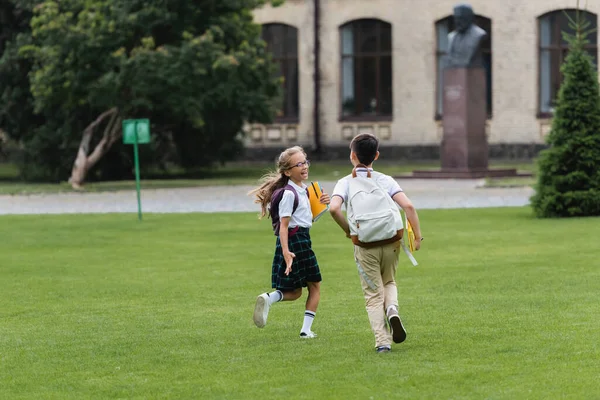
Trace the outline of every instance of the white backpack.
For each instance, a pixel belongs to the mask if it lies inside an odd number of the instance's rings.
[[[398,206],[390,196],[388,192],[380,187],[367,168],[367,177],[357,176],[355,167],[352,173],[352,178],[349,178],[347,212],[347,218],[349,223],[352,241],[356,245],[364,247],[372,247],[395,242],[402,239],[403,231],[403,222]]]

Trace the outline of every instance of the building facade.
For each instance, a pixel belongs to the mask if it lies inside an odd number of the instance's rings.
[[[282,7],[267,6],[255,11],[255,20],[263,26],[263,36],[284,78],[284,94],[280,112],[272,126],[252,125],[247,127],[247,149],[255,155],[278,151],[285,146],[297,144],[332,155],[347,154],[348,141],[358,133],[371,132],[381,138],[381,145],[406,158],[438,158],[442,133],[442,68],[447,47],[447,34],[454,29],[451,15],[457,0],[287,0]],[[560,32],[571,29],[565,13],[574,17],[576,0],[507,0],[503,1],[471,0],[477,24],[488,32],[488,38],[483,45],[487,82],[487,133],[492,157],[528,158],[534,155],[542,146],[550,127],[554,100],[562,79],[559,67],[567,52],[567,45]],[[589,24],[589,30],[597,27],[600,1],[589,1],[581,15]],[[588,50],[598,66],[598,30],[589,35]]]

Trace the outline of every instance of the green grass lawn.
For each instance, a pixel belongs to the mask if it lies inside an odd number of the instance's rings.
[[[256,184],[259,178],[274,167],[271,163],[232,163],[222,167],[185,172],[176,168],[167,172],[149,171],[141,173],[141,186],[145,189],[157,189],[222,185]],[[0,195],[70,192],[74,191],[67,182],[55,183],[24,183],[18,179],[18,169],[13,164],[0,164]],[[340,161],[315,161],[310,168],[311,179],[322,181],[335,181],[350,172],[351,163]],[[378,171],[394,176],[408,174],[417,169],[440,169],[440,163],[435,161],[405,163],[386,160],[376,162],[376,167]],[[87,182],[83,189],[88,192],[95,192],[125,190],[135,190],[136,186],[134,179],[125,181]],[[533,162],[490,161],[490,167],[495,168],[516,168],[520,171],[529,172],[535,169]],[[509,182],[489,179],[485,185],[492,186],[512,186],[516,185],[521,186],[529,184],[530,178],[526,181],[518,180]]]
[[[425,238],[422,250],[415,254],[421,265],[414,268],[403,254],[397,276],[401,314],[408,332],[407,342],[395,346],[390,354],[376,354],[349,242],[328,217],[317,222],[312,231],[313,243],[323,272],[322,300],[312,329],[320,336],[309,341],[298,338],[303,316],[305,295],[297,302],[274,304],[266,328],[256,329],[251,319],[256,295],[268,289],[274,240],[268,221],[257,221],[255,213],[146,215],[140,223],[133,214],[0,217],[0,396],[4,399],[362,399],[501,399],[600,398],[600,360],[598,304],[600,269],[597,246],[600,235],[600,219],[534,220],[528,208],[459,210],[425,210],[420,213]]]

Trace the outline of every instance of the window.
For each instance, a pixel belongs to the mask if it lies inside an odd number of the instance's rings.
[[[450,16],[436,22],[437,48],[436,56],[437,76],[436,99],[436,119],[441,119],[443,112],[443,72],[448,50],[448,34],[455,29],[453,17]],[[492,37],[491,20],[482,16],[475,15],[475,24],[487,32],[487,36],[481,44],[487,85],[486,93],[488,117],[492,116]]]
[[[341,118],[391,117],[393,112],[392,89],[392,28],[390,24],[379,20],[369,19],[362,19],[349,22],[340,28],[341,46]]]
[[[562,35],[562,31],[573,35],[574,31],[570,26],[569,20],[565,14],[565,11],[571,19],[576,20],[576,10],[559,10],[543,15],[538,19],[539,53],[539,116],[551,116],[556,98],[563,78],[560,68],[568,52],[568,44]],[[595,63],[598,66],[598,38],[596,30],[587,37],[589,43],[585,46]],[[588,29],[597,29],[597,17],[591,13],[580,10],[580,17],[590,22]]]
[[[280,110],[277,115],[278,122],[297,122],[299,117],[299,86],[297,29],[291,26],[282,24],[265,24],[262,28],[262,38],[267,44],[267,49],[272,55],[274,61],[279,64],[278,76],[284,78],[283,87],[283,100]]]

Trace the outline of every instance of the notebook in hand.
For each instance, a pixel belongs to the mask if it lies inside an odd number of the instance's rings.
[[[320,203],[320,198],[323,192],[318,182],[312,182],[308,185],[309,199],[314,223],[329,209],[329,205]]]

